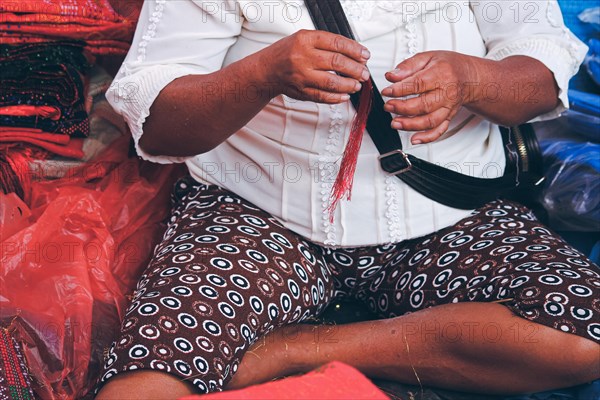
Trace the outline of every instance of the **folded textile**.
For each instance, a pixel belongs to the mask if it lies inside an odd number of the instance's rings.
[[[31,388],[31,378],[28,373],[27,369],[20,345],[11,337],[9,332],[5,329],[0,329],[0,398],[10,400],[31,400],[35,399],[34,394]]]
[[[124,42],[109,40],[95,40],[87,39],[84,44],[84,49],[91,54],[100,56],[109,55],[125,55],[129,49],[131,42]],[[2,32],[0,26],[0,43],[5,44],[14,45],[29,44],[44,43],[48,42],[49,37],[45,36],[31,36],[33,35],[24,36],[21,34],[14,34],[7,32]],[[63,39],[59,38],[53,37],[52,40]]]
[[[28,0],[26,1],[4,1],[0,2],[0,12],[11,13],[30,13],[37,14],[54,15],[66,20],[70,18],[87,18],[96,20],[119,21],[120,17],[114,10],[108,0],[62,0],[58,1],[38,0]]]
[[[0,2],[0,43],[10,44],[36,43],[41,41],[71,39],[82,40],[87,50],[94,54],[103,55],[125,54],[129,48],[133,35],[143,0],[115,0],[111,1],[107,0],[62,0],[58,1],[36,0]]]
[[[35,117],[17,117],[0,115],[0,126],[9,127],[28,127],[40,129],[47,132],[59,133],[79,137],[84,137],[89,135],[89,125],[88,116],[83,109],[83,104],[75,111],[71,111],[69,119],[62,119],[58,121],[54,121],[50,119],[43,119]]]
[[[43,106],[21,105],[16,105],[14,106],[10,106],[0,107],[0,115],[23,116],[34,116],[44,118],[48,118],[52,120],[59,120],[61,113],[59,108],[50,106]]]
[[[81,43],[69,41],[19,45],[0,45],[0,58],[2,86],[0,88],[0,105],[28,104],[33,105],[53,105],[66,107],[75,105],[80,101],[84,91],[84,83],[83,76],[91,66],[90,60],[86,57]]]
[[[83,146],[83,139],[79,138],[70,138],[66,144],[59,144],[53,141],[19,134],[14,136],[4,135],[0,135],[0,149],[2,143],[27,143],[41,148],[49,152],[59,156],[77,159],[80,159],[84,157]]]
[[[86,137],[89,133],[89,123],[85,105],[85,89],[84,74],[91,68],[90,61],[86,56],[81,43],[70,41],[36,44],[28,44],[16,46],[0,45],[0,77],[2,81],[0,88],[0,126],[11,127],[25,127],[41,129],[46,132],[59,133]]]
[[[27,137],[62,145],[66,145],[70,142],[70,137],[66,135],[49,133],[43,132],[42,130],[33,128],[20,128],[0,127],[0,139],[5,138],[10,138],[14,137],[23,138]]]

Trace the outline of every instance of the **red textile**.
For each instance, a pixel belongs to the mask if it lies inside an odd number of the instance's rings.
[[[4,1],[0,2],[0,11],[8,13],[34,13],[39,14],[54,15],[67,18],[70,17],[78,17],[111,21],[110,20],[116,21],[121,18],[113,9],[109,0],[30,0],[23,1],[20,0],[16,1]]]
[[[308,399],[336,399],[345,400],[349,399],[390,400],[387,396],[382,392],[367,378],[354,368],[340,362],[332,362],[300,377],[292,377],[246,388],[241,390],[229,391],[200,396],[187,396],[179,400],[224,400],[228,399],[245,400],[285,400]]]
[[[64,0],[54,1],[44,0],[29,0],[25,1],[0,1],[0,44],[13,44],[36,43],[45,41],[71,39],[86,41],[86,49],[96,55],[126,54],[131,42],[143,0]]]
[[[87,51],[95,55],[125,55],[130,47],[130,42],[123,42],[111,40],[93,40],[86,40],[84,48]],[[0,31],[0,44],[4,44],[17,45],[27,43],[41,43],[48,42],[49,38],[45,36],[24,35]],[[54,40],[59,38],[53,38]]]
[[[34,400],[34,395],[31,389],[31,379],[29,375],[22,355],[20,346],[10,335],[6,329],[0,329],[0,398],[10,400]]]
[[[56,134],[43,132],[42,130],[36,128],[32,128],[4,127],[0,126],[0,141],[2,138],[15,137],[32,138],[57,144],[66,145],[70,142],[70,136],[62,134]]]
[[[61,111],[58,107],[46,106],[24,105],[14,105],[12,106],[8,106],[0,107],[0,115],[23,116],[35,116],[43,118],[48,118],[54,120],[59,120],[61,115]]]
[[[58,144],[52,140],[45,140],[41,138],[33,136],[25,136],[21,134],[10,136],[0,132],[0,143],[27,143],[41,148],[59,156],[77,159],[82,159],[85,155],[83,151],[83,139],[79,138],[72,138],[64,144]],[[57,135],[52,136],[64,136],[68,138],[70,137],[67,135]]]

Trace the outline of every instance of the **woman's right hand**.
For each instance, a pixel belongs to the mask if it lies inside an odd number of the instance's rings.
[[[263,54],[268,76],[267,80],[274,85],[278,94],[284,94],[294,99],[329,104],[340,103],[349,100],[349,94],[359,91],[363,82],[370,78],[366,63],[370,56],[369,51],[359,43],[343,36],[324,31],[301,30],[291,35],[282,39],[265,49]]]

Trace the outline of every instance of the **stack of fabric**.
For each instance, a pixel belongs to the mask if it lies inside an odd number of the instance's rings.
[[[126,53],[130,45],[142,0],[113,0],[114,8],[108,0],[30,0],[26,1],[0,1],[0,120],[0,190],[6,193],[13,192],[26,200],[31,177],[29,170],[32,161],[57,156],[73,159],[84,159],[83,140],[89,133],[88,115],[92,102],[86,102],[86,74],[97,56],[118,56]]]
[[[60,42],[38,43],[18,45],[0,45],[0,64],[2,84],[0,88],[0,158],[4,158],[1,186],[5,193],[15,192],[24,199],[28,180],[29,159],[37,158],[45,158],[52,154],[72,158],[83,158],[82,145],[82,138],[89,134],[89,125],[88,116],[85,108],[84,75],[90,66],[89,60],[85,57],[82,43],[62,41]]]
[[[68,39],[79,40],[85,43],[86,50],[95,55],[125,54],[129,48],[139,13],[140,5],[142,0],[112,0],[113,5],[109,0],[29,0],[25,1],[0,1],[0,43],[9,44],[38,43],[44,43],[50,40],[61,40]]]

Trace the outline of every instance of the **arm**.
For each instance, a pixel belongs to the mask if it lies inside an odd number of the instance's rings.
[[[365,48],[358,43],[328,32],[300,31],[262,50],[211,74],[185,76],[172,82],[160,93],[150,110],[150,116],[144,125],[144,133],[139,144],[147,153],[155,155],[188,156],[204,153],[215,147],[241,128],[261,110],[273,97],[282,94],[301,100],[309,100],[324,103],[337,103],[349,100],[349,94],[360,90],[360,82],[368,78],[365,66],[368,56]],[[327,71],[335,71],[346,76],[333,75]]]
[[[437,51],[419,54],[399,64],[397,69],[386,76],[393,86],[381,93],[388,96],[399,97],[410,95],[418,95],[410,99],[392,99],[386,106],[386,110],[399,114],[394,123],[393,128],[420,132],[412,136],[412,142],[416,144],[436,140],[447,130],[450,121],[462,106],[498,124],[509,126],[537,119],[545,119],[555,117],[568,106],[567,92],[568,80],[576,72],[587,48],[565,28],[556,1],[534,2],[539,8],[534,21],[516,18],[514,12],[516,1],[494,2],[502,9],[500,20],[491,22],[484,17],[485,0],[472,3],[475,18],[488,51],[484,59],[451,52]]]
[[[542,62],[527,56],[513,56],[497,61],[480,58],[474,60],[478,76],[474,80],[480,83],[493,83],[487,86],[481,85],[475,89],[473,98],[467,98],[466,107],[470,110],[497,124],[505,126],[512,126],[524,123],[539,115],[549,112],[559,106],[559,89],[552,73]]]
[[[365,65],[369,55],[365,48],[356,42],[327,32],[300,31],[224,68],[223,61],[241,33],[244,20],[241,9],[235,0],[217,2],[145,0],[131,48],[120,70],[107,93],[107,99],[116,111],[124,117],[129,126],[139,155],[145,159],[160,163],[183,162],[187,158],[212,149],[245,124],[259,112],[272,97],[282,93],[297,99],[334,103],[344,101],[348,93],[358,90],[368,75]],[[346,77],[334,75],[328,71],[336,71]]]

